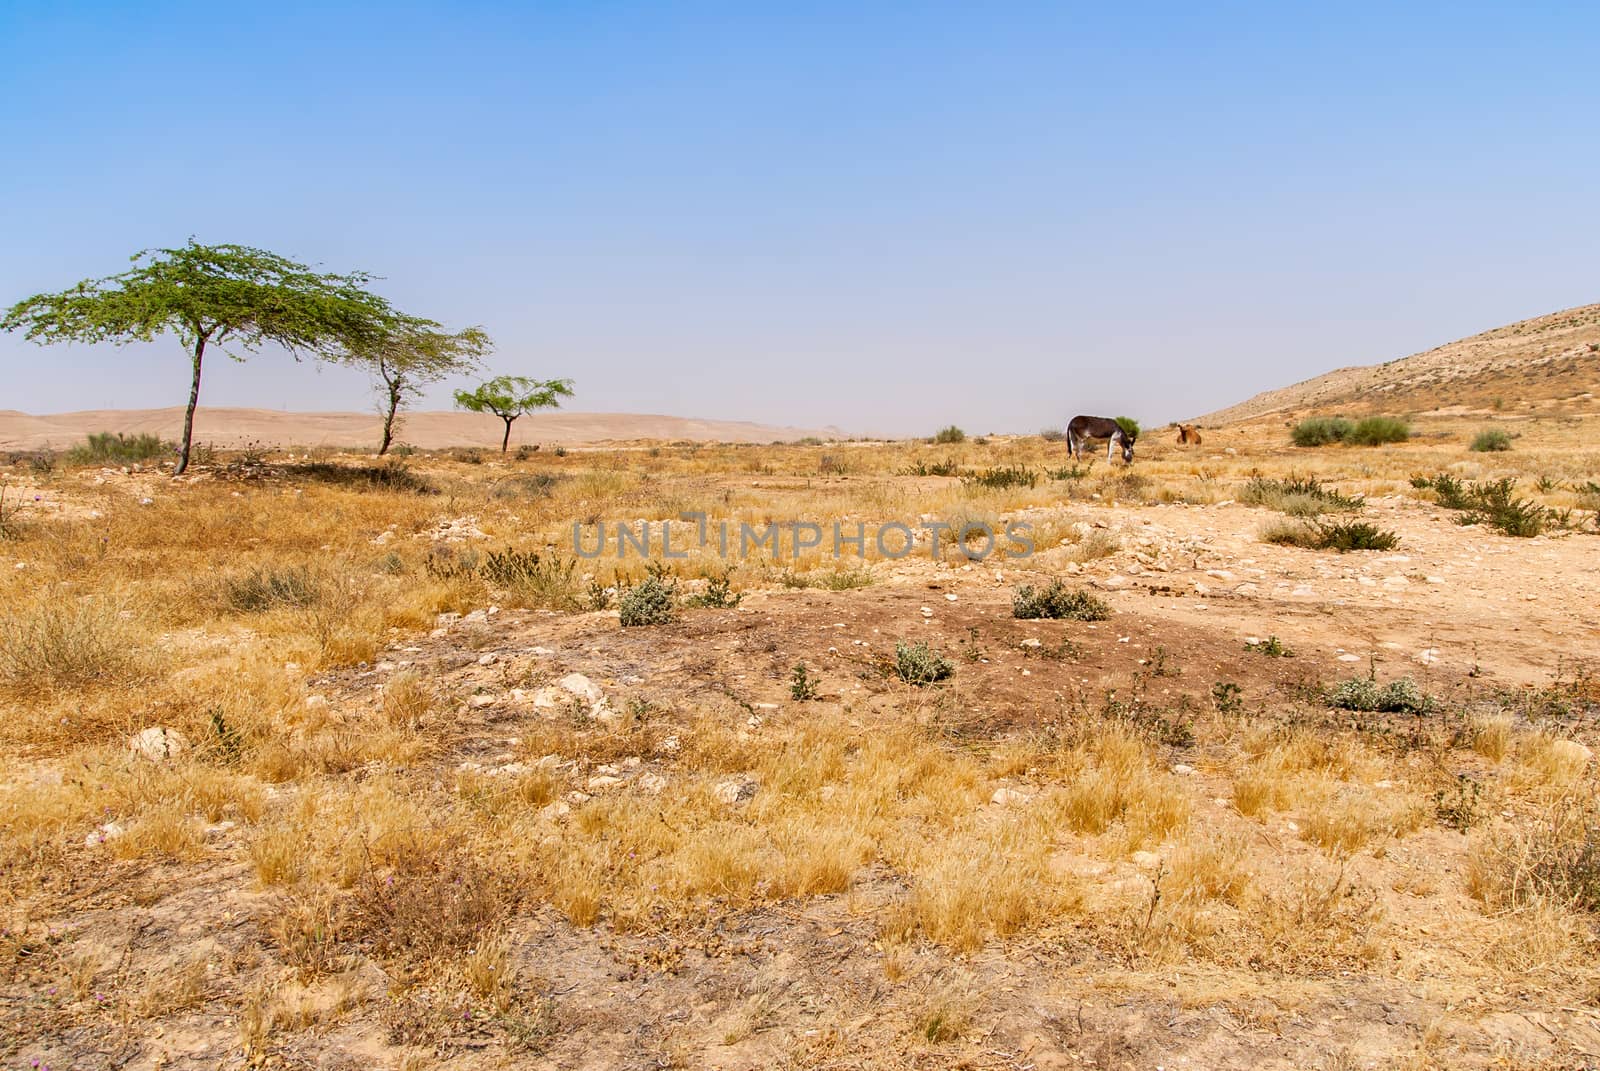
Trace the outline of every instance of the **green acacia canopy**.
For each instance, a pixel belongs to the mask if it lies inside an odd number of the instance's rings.
[[[399,314],[367,288],[373,277],[361,271],[343,275],[323,273],[265,250],[234,244],[203,246],[192,239],[182,248],[143,250],[130,258],[134,266],[123,273],[80,283],[61,293],[35,295],[12,306],[0,321],[0,330],[23,332],[25,339],[39,343],[148,342],[163,334],[175,334],[191,355],[193,374],[177,472],[187,469],[203,357],[210,344],[238,359],[269,342],[287,349],[293,356],[338,360],[360,345],[370,345]]]
[[[505,425],[502,453],[508,448],[510,430],[513,421],[526,413],[537,409],[558,407],[560,397],[570,397],[573,393],[571,379],[557,379],[541,381],[519,376],[500,376],[486,381],[471,391],[461,390],[455,393],[455,401],[460,408],[479,413],[492,413],[502,419]]]

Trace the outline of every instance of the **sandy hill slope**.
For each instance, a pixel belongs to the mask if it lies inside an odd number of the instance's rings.
[[[648,439],[763,443],[812,436],[839,437],[838,429],[806,429],[727,420],[708,420],[644,414],[552,412],[529,414],[514,422],[511,443],[577,444]],[[375,447],[380,439],[381,422],[375,414],[355,412],[290,412],[261,409],[200,407],[196,417],[195,441],[232,449],[252,443],[281,446]],[[95,432],[150,433],[176,440],[182,425],[182,407],[136,410],[96,410],[38,416],[0,410],[0,450],[60,449],[82,442],[87,435]],[[462,412],[425,411],[407,414],[396,440],[425,450],[461,446],[499,447],[504,426],[494,417]]]
[[[1243,402],[1198,418],[1201,423],[1224,424],[1308,410],[1362,412],[1497,408],[1517,410],[1559,408],[1596,409],[1595,394],[1600,393],[1600,305],[1589,305],[1514,323],[1408,357],[1376,365],[1343,368],[1294,385],[1258,394]]]

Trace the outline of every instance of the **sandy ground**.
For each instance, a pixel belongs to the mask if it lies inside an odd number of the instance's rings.
[[[875,566],[876,584],[860,592],[755,591],[739,609],[692,613],[668,628],[620,631],[614,614],[507,613],[475,638],[460,624],[391,647],[376,668],[328,674],[308,682],[340,709],[369,703],[375,681],[410,663],[458,693],[493,695],[492,703],[461,708],[428,764],[441,782],[462,762],[487,761],[546,717],[503,691],[508,665],[543,680],[582,671],[615,696],[672,708],[727,700],[771,723],[809,715],[787,696],[787,670],[799,658],[818,668],[824,703],[857,703],[863,719],[899,693],[870,668],[899,637],[924,638],[949,651],[979,644],[983,657],[963,661],[957,680],[985,733],[1049,725],[1062,704],[1130,687],[1157,649],[1177,667],[1160,685],[1204,705],[1214,681],[1239,682],[1246,707],[1269,716],[1305,680],[1414,675],[1429,693],[1464,703],[1493,687],[1541,684],[1600,650],[1600,560],[1593,535],[1513,540],[1456,524],[1448,512],[1405,495],[1368,500],[1365,516],[1402,536],[1395,553],[1336,555],[1260,544],[1256,529],[1273,514],[1239,504],[1120,506],[1062,503],[1021,512],[1040,521],[1064,515],[1119,537],[1117,553],[1079,565],[1053,549],[1028,562],[934,562],[923,557]],[[413,1033],[448,1067],[1114,1067],[1399,1068],[1388,1060],[1424,1045],[1451,1066],[1492,1066],[1497,1054],[1579,1068],[1600,1057],[1600,1015],[1569,993],[1480,987],[1453,934],[1476,926],[1480,911],[1461,890],[1462,835],[1434,828],[1350,863],[1350,879],[1381,902],[1393,962],[1291,977],[1196,963],[1130,970],[1091,928],[1063,927],[947,961],[924,949],[909,954],[930,985],[956,985],[973,994],[982,1031],[959,1042],[929,1043],[917,1034],[918,997],[888,980],[868,905],[901,892],[889,874],[863,874],[852,894],[761,907],[709,921],[701,931],[625,933],[575,926],[549,908],[523,913],[513,926],[513,963],[545,993],[552,1036],[522,1050],[501,1025],[428,1006],[429,994],[383,999],[389,981],[369,963],[355,979],[361,1010],[278,1040],[277,1067],[397,1066]],[[204,869],[119,862],[74,890],[59,925],[120,950],[136,970],[160,971],[172,948],[205,945],[219,962],[253,962],[274,900],[251,883],[237,834],[223,833]],[[9,994],[13,1026],[30,1038],[15,1055],[63,1066],[239,1067],[236,1018],[226,1009],[254,968],[212,981],[213,1001],[165,1019],[162,1034],[122,1022],[88,1026],[16,986]],[[1118,612],[1102,625],[1012,620],[1011,586],[1034,575],[1065,573],[1102,591]],[[1198,769],[1191,779],[1200,820],[1232,821],[1221,757],[1197,746],[1169,756]],[[1260,824],[1257,835],[1310,866],[1318,858],[1283,815]],[[1295,658],[1271,660],[1246,652],[1245,639],[1272,633],[1295,649]],[[1150,877],[1136,863],[1116,862],[1105,879],[1137,888]],[[1073,658],[1041,658],[1025,641],[1071,639]],[[1436,874],[1442,891],[1425,899],[1402,890],[1421,870]],[[640,770],[676,775],[670,757],[645,753]]]
[[[529,414],[514,422],[510,445],[544,442],[570,444],[646,439],[766,443],[812,436],[834,437],[837,431],[763,425],[744,421],[708,420],[648,414],[555,412]],[[195,440],[222,448],[240,448],[255,443],[270,446],[376,447],[381,435],[381,421],[375,414],[356,412],[292,412],[263,409],[200,407],[196,419]],[[149,433],[176,440],[182,428],[182,407],[135,410],[94,410],[37,416],[14,411],[0,411],[0,450],[16,451],[71,447],[96,432]],[[499,447],[504,428],[497,418],[464,412],[423,411],[405,414],[397,441],[423,449],[440,449],[458,446]]]

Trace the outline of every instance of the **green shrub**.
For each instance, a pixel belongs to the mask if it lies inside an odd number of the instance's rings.
[[[742,601],[743,593],[732,592],[731,570],[725,570],[721,573],[707,576],[705,590],[688,598],[685,604],[691,607],[720,609],[737,607]]]
[[[1294,657],[1294,652],[1275,635],[1270,635],[1267,639],[1246,643],[1246,649],[1272,657]]]
[[[1105,620],[1111,616],[1111,608],[1102,600],[1086,591],[1070,589],[1059,578],[1042,590],[1037,590],[1028,584],[1016,589],[1013,600],[1013,617],[1020,619],[1071,619],[1089,621]]]
[[[957,444],[966,441],[966,433],[956,425],[950,425],[939,430],[930,440],[935,444]]]
[[[895,672],[904,682],[920,686],[946,679],[953,675],[955,668],[952,662],[923,642],[909,644],[899,640],[896,645],[895,658]]]
[[[1034,487],[1039,476],[1032,469],[1022,466],[989,468],[962,479],[964,485],[970,488],[981,488],[991,490],[1001,490],[1019,486]]]
[[[1502,452],[1511,450],[1511,436],[1502,429],[1486,429],[1476,434],[1468,449],[1474,452]]]
[[[175,444],[162,440],[159,436],[143,433],[129,436],[121,433],[103,432],[89,435],[85,444],[68,451],[67,460],[74,464],[142,462],[156,458],[176,457],[177,449]]]
[[[1344,441],[1350,445],[1363,446],[1374,446],[1408,441],[1411,430],[1405,421],[1390,417],[1376,416],[1362,419],[1351,428]]]
[[[488,583],[506,591],[515,602],[526,608],[568,609],[578,605],[577,586],[575,577],[576,561],[554,555],[542,556],[538,553],[507,548],[504,552],[490,552],[478,568],[478,575]]]
[[[1284,479],[1252,478],[1238,496],[1245,503],[1279,510],[1293,516],[1312,517],[1322,513],[1357,510],[1363,507],[1362,500],[1344,496],[1323,486],[1314,478],[1291,477]]]
[[[1129,440],[1136,440],[1141,431],[1139,423],[1131,417],[1123,416],[1118,416],[1113,419]]]
[[[1510,477],[1465,485],[1450,475],[1442,473],[1433,477],[1412,477],[1411,484],[1416,488],[1433,490],[1441,506],[1462,512],[1456,521],[1463,525],[1488,524],[1506,535],[1525,538],[1540,535],[1551,523],[1561,520],[1545,507],[1514,496],[1515,479]]]
[[[960,475],[959,465],[952,459],[947,459],[943,461],[932,463],[919,462],[901,471],[901,475],[921,477],[951,477]]]
[[[1294,444],[1303,447],[1313,447],[1344,441],[1352,429],[1352,423],[1342,418],[1309,418],[1296,425],[1291,434]]]
[[[1432,701],[1422,693],[1410,677],[1398,679],[1380,687],[1374,678],[1368,677],[1351,679],[1340,682],[1328,693],[1327,700],[1331,707],[1361,712],[1400,713],[1425,714],[1432,708]]]
[[[631,587],[621,595],[618,603],[621,626],[632,627],[669,623],[675,614],[675,584],[664,581],[658,576],[652,575],[640,583]]]
[[[1263,542],[1320,550],[1335,550],[1341,552],[1368,550],[1380,551],[1391,550],[1399,545],[1399,538],[1394,532],[1381,529],[1367,522],[1345,522],[1329,523],[1296,521],[1292,522],[1276,522],[1263,526],[1259,535]]]
[[[814,679],[810,676],[804,663],[796,663],[792,670],[790,688],[791,698],[797,701],[807,701],[816,699],[818,694]]]
[[[283,470],[284,476],[365,491],[378,491],[430,495],[438,493],[436,488],[426,479],[411,471],[403,462],[392,460],[380,465],[347,465],[316,461],[287,466]]]
[[[1399,546],[1399,538],[1393,531],[1385,530],[1366,522],[1338,522],[1318,525],[1318,549],[1331,549],[1343,553],[1353,551],[1387,551]]]
[[[320,580],[305,566],[282,567],[267,565],[258,565],[244,572],[224,577],[221,582],[223,603],[232,611],[242,613],[258,613],[280,607],[303,608],[316,604],[323,597]]]

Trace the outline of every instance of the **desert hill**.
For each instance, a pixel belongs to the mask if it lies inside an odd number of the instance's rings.
[[[734,442],[788,441],[809,436],[838,437],[837,429],[804,429],[738,421],[698,419],[646,414],[554,412],[529,414],[513,423],[511,445],[526,443],[580,444],[648,439]],[[376,414],[356,412],[292,412],[262,409],[201,406],[196,415],[195,442],[233,449],[252,443],[281,446],[376,447],[382,424]],[[182,428],[183,408],[96,410],[37,416],[14,411],[0,411],[0,450],[27,450],[69,447],[98,432],[149,433],[176,440]],[[429,450],[458,446],[499,447],[504,427],[496,417],[453,411],[423,411],[406,414],[396,441]]]
[[[1415,412],[1460,409],[1596,408],[1595,395],[1600,392],[1600,305],[1588,305],[1510,324],[1418,354],[1376,365],[1347,367],[1286,387],[1263,392],[1241,403],[1197,418],[1203,424],[1224,424],[1310,410]]]

